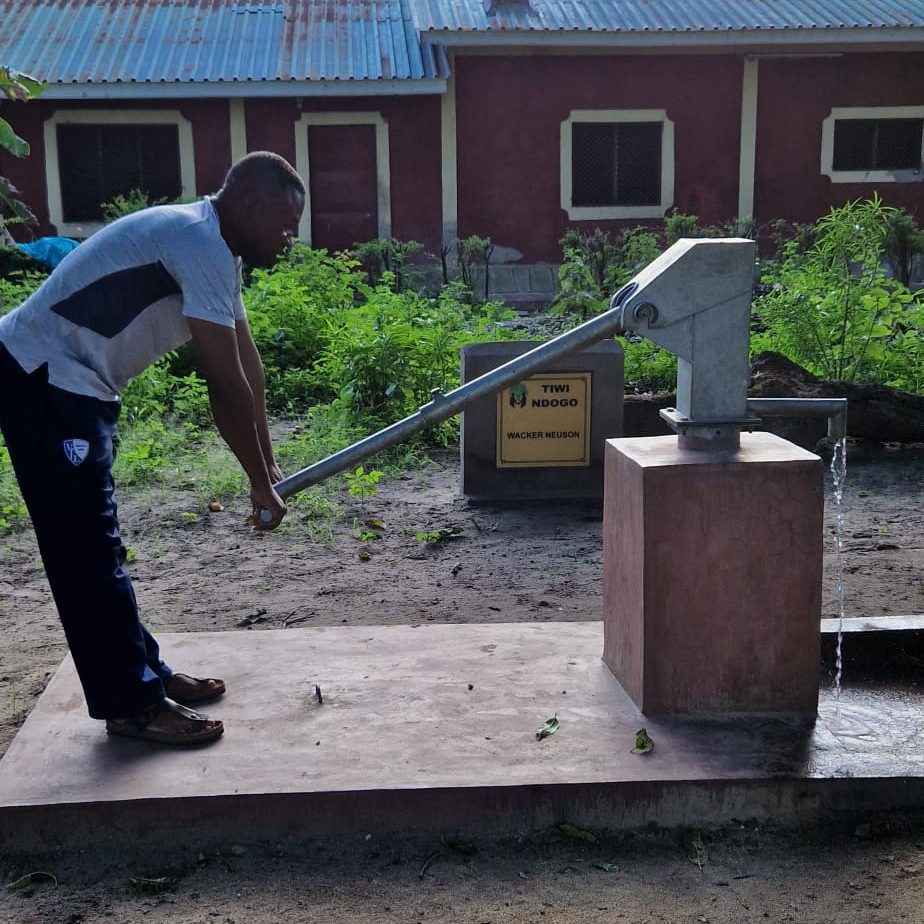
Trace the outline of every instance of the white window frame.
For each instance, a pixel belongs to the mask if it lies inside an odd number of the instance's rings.
[[[57,110],[44,124],[46,181],[50,222],[56,226],[59,235],[80,238],[85,238],[101,228],[105,222],[65,222],[63,216],[63,204],[60,177],[57,126],[64,124],[167,124],[176,125],[178,130],[181,190],[181,198],[193,198],[196,194],[196,184],[192,124],[177,110]]]
[[[870,107],[832,108],[830,114],[822,123],[821,166],[821,174],[830,178],[832,183],[884,183],[921,182],[924,178],[920,169],[899,170],[895,171],[885,170],[853,171],[835,170],[833,166],[835,123],[840,120],[857,119],[883,120],[892,119],[924,118],[924,106],[901,106],[897,107]],[[924,159],[924,132],[922,132],[922,159]]]
[[[570,220],[599,220],[633,218],[662,218],[673,205],[675,172],[674,155],[674,124],[663,109],[629,109],[625,110],[572,110],[567,119],[561,123],[560,152],[560,173],[561,207],[567,214]],[[572,166],[573,140],[572,125],[576,123],[592,122],[611,123],[636,122],[658,122],[662,124],[661,165],[661,187],[660,202],[654,205],[612,206],[576,206],[572,204],[573,189]]]
[[[305,206],[299,228],[299,238],[311,247],[310,162],[308,140],[309,126],[348,125],[374,125],[375,131],[377,190],[377,230],[378,238],[391,238],[391,191],[388,123],[379,112],[312,112],[302,114],[295,124],[296,170],[305,181],[306,191]]]

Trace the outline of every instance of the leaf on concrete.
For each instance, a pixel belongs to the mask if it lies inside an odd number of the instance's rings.
[[[174,890],[177,885],[177,879],[170,877],[160,877],[154,878],[134,877],[129,880],[130,884],[135,891],[145,894],[158,894]]]
[[[595,844],[600,841],[594,834],[569,823],[563,823],[558,826],[558,830],[567,837],[587,843]]]
[[[636,732],[632,752],[638,754],[648,754],[654,749],[654,743],[644,727]]]
[[[559,721],[556,715],[549,719],[535,731],[536,739],[540,741],[556,733],[559,728]]]
[[[7,885],[7,891],[18,891],[38,882],[50,881],[57,888],[57,880],[55,876],[49,872],[39,871],[35,871],[27,874],[15,880]]]

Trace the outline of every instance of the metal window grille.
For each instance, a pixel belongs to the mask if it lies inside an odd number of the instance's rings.
[[[662,124],[658,122],[590,122],[572,124],[572,206],[597,206],[659,205],[661,200],[661,154]]]
[[[180,171],[179,134],[176,125],[146,124],[59,124],[57,128],[59,170],[61,186],[63,218],[68,222],[97,221],[102,218],[102,204],[119,195],[126,195],[136,189],[143,191],[150,200],[178,198],[182,190]]]
[[[921,169],[922,164],[922,141],[924,137],[924,119],[847,119],[835,121],[834,137],[833,170],[850,171]]]

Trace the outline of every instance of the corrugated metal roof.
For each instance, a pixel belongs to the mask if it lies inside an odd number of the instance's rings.
[[[416,82],[427,92],[448,76],[450,67],[439,37],[452,34],[452,43],[546,40],[642,42],[675,35],[677,43],[733,40],[736,35],[801,35],[808,41],[847,33],[861,40],[924,39],[924,0],[108,0],[0,0],[0,63],[51,82],[58,95],[81,92],[76,88],[147,86],[149,95],[162,83],[188,85],[190,94],[225,92],[218,85],[231,82],[267,92],[286,92],[281,83],[332,92],[332,85],[360,87],[387,80],[393,92],[412,92]]]
[[[924,0],[412,0],[417,26],[423,32],[497,33],[511,31],[528,32],[709,33],[786,30],[851,30],[924,29]]]
[[[450,70],[445,52],[439,45],[421,44],[407,0],[252,0],[243,3],[226,0],[116,0],[105,2],[83,0],[0,0],[0,63],[56,84],[180,82],[362,81],[444,79]]]

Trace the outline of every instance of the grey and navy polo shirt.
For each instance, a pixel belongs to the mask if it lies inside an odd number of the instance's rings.
[[[191,339],[187,318],[200,319],[231,327],[245,316],[241,293],[240,261],[232,255],[220,232],[218,215],[210,198],[191,204],[158,206],[125,216],[100,230],[68,255],[35,293],[16,309],[0,319],[0,340],[28,374],[48,363],[49,383],[64,390],[105,400],[116,400],[128,381],[160,357]]]

